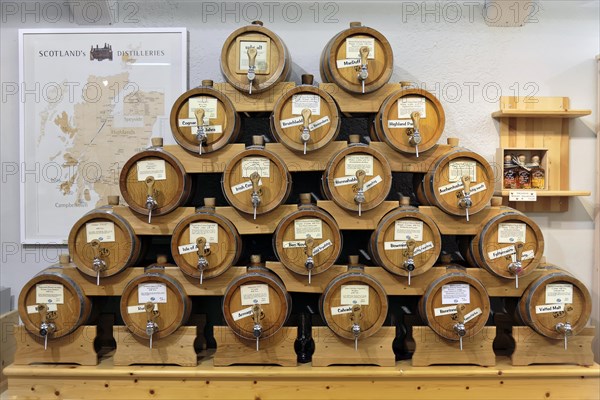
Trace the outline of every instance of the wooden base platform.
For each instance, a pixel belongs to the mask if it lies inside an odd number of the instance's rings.
[[[4,370],[9,380],[8,398],[13,399],[121,399],[262,399],[312,399],[376,399],[380,400],[404,398],[417,400],[446,399],[541,399],[586,400],[598,399],[600,391],[600,367],[597,363],[590,367],[570,366],[539,366],[517,367],[510,365],[509,358],[499,358],[495,367],[457,366],[412,367],[409,360],[399,362],[393,367],[343,366],[314,368],[309,364],[292,367],[252,366],[214,367],[212,357],[206,357],[195,367],[140,366],[128,367],[115,367],[110,359],[103,360],[97,367],[81,366],[47,365],[23,366],[11,365]]]

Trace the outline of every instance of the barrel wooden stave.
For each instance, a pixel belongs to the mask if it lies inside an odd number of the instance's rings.
[[[38,337],[42,337],[39,332],[41,321],[41,316],[38,312],[32,313],[28,313],[27,306],[37,306],[36,297],[36,285],[41,284],[59,284],[63,286],[63,294],[64,300],[63,304],[56,304],[56,318],[52,321],[56,326],[56,331],[47,337],[50,339],[63,337],[69,334],[88,321],[90,317],[92,309],[92,304],[91,299],[84,295],[83,291],[79,285],[73,279],[59,271],[53,271],[45,270],[36,275],[25,284],[20,293],[18,301],[18,309],[20,318],[28,332]]]
[[[77,269],[86,275],[96,277],[97,273],[93,268],[94,250],[90,242],[87,238],[86,228],[86,224],[91,223],[113,222],[115,229],[115,241],[101,241],[101,247],[108,249],[109,254],[102,260],[106,262],[106,270],[100,272],[100,277],[105,277],[114,275],[120,272],[124,269],[137,263],[142,258],[142,244],[141,240],[135,233],[128,221],[121,216],[112,212],[111,206],[90,211],[77,221],[70,230],[68,241],[69,252]]]
[[[351,332],[353,323],[350,318],[351,314],[344,314],[332,315],[332,308],[341,306],[341,291],[342,285],[364,285],[368,286],[369,298],[369,305],[363,305],[361,309],[362,317],[360,321],[361,330],[359,340],[370,337],[376,333],[383,325],[387,316],[388,306],[388,301],[387,296],[383,287],[379,282],[372,277],[360,271],[349,271],[333,279],[324,290],[319,301],[319,307],[321,315],[326,324],[334,333],[343,338],[353,340],[355,335]]]
[[[178,247],[196,243],[190,241],[190,224],[195,223],[212,223],[217,224],[219,243],[210,243],[210,253],[205,256],[209,266],[203,271],[203,278],[208,279],[216,277],[220,275],[237,262],[241,254],[242,248],[242,240],[235,226],[226,218],[211,211],[203,210],[185,218],[179,222],[173,231],[171,242],[171,253],[177,266],[188,276],[199,279],[201,274],[197,267],[198,255],[196,251],[185,254],[180,254]]]
[[[181,326],[186,323],[191,313],[192,304],[183,287],[177,280],[160,272],[156,272],[150,271],[136,277],[129,282],[125,287],[122,294],[120,302],[120,311],[124,322],[130,332],[137,337],[144,339],[150,339],[146,334],[147,317],[145,312],[131,313],[127,310],[129,306],[142,306],[146,303],[140,303],[138,296],[138,285],[143,284],[165,284],[167,293],[167,303],[156,303],[159,311],[159,315],[155,320],[158,326],[158,330],[153,335],[153,339],[160,339],[166,337],[174,332]]]
[[[260,339],[266,339],[272,336],[278,332],[290,316],[292,307],[291,302],[291,297],[286,290],[282,281],[273,273],[265,269],[261,268],[252,270],[247,273],[232,280],[226,289],[224,294],[222,306],[223,315],[227,324],[235,334],[244,339],[251,340],[255,340],[253,333],[254,324],[252,316],[236,320],[234,320],[232,314],[252,306],[250,305],[242,305],[241,287],[246,285],[265,284],[268,286],[269,298],[269,304],[260,304],[264,314],[264,318],[260,321],[263,329]]]
[[[166,179],[162,180],[155,180],[154,188],[157,193],[156,199],[158,206],[152,210],[152,215],[157,216],[167,214],[177,208],[184,205],[190,198],[192,185],[191,178],[185,171],[185,169],[178,159],[169,153],[157,147],[154,147],[136,154],[129,159],[123,167],[120,176],[119,185],[122,196],[132,210],[140,214],[148,215],[149,213],[145,205],[147,197],[147,186],[145,181],[138,181],[137,162],[148,160],[165,160],[165,171]]]

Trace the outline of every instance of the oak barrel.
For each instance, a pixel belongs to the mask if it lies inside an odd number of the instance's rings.
[[[270,337],[280,330],[290,315],[292,306],[291,297],[279,277],[267,269],[261,264],[259,256],[251,256],[251,263],[246,274],[240,276],[232,280],[226,289],[223,297],[222,310],[225,321],[232,331],[241,338],[250,340],[263,339]],[[255,330],[256,323],[260,326],[260,330]]]
[[[119,185],[122,197],[132,210],[138,213],[147,215],[151,212],[152,216],[158,216],[166,214],[183,205],[187,202],[191,194],[191,179],[178,159],[163,149],[162,144],[162,138],[152,138],[153,146],[132,156],[123,167],[120,176]],[[152,206],[148,205],[148,196],[152,196],[155,202]]]
[[[449,266],[446,273],[429,284],[419,302],[419,313],[424,322],[441,337],[451,340],[459,340],[460,336],[456,329],[459,322],[464,322],[464,338],[470,338],[480,332],[486,324],[490,311],[490,300],[486,289],[479,280],[461,271],[462,268]]]
[[[227,164],[223,173],[221,182],[223,192],[228,203],[239,211],[249,214],[264,214],[273,210],[278,206],[286,201],[291,191],[291,176],[285,163],[280,157],[264,148],[262,136],[253,136],[253,145],[249,146],[242,152],[233,157]],[[256,199],[259,203],[253,203]]]
[[[316,275],[326,270],[333,265],[341,253],[342,245],[342,236],[336,221],[330,214],[313,204],[309,193],[302,193],[300,197],[301,203],[298,209],[282,219],[278,225],[273,236],[273,248],[278,259],[285,267],[298,274],[305,275]]]
[[[204,199],[205,206],[197,210],[197,212],[181,220],[174,229],[171,240],[171,253],[177,266],[187,275],[194,278],[209,279],[220,275],[237,262],[240,256],[242,248],[242,240],[236,228],[230,220],[215,212],[215,198],[210,198]],[[204,249],[198,252],[198,242],[204,243]]]
[[[322,318],[327,325],[334,333],[343,338],[352,340],[357,339],[368,338],[377,332],[382,326],[387,316],[388,306],[388,300],[384,288],[376,279],[365,272],[363,267],[358,264],[358,256],[349,256],[348,272],[338,275],[326,286],[319,300],[319,307]],[[359,328],[353,331],[355,327]]]
[[[359,22],[351,22],[349,28],[342,31],[333,37],[326,45],[321,54],[320,65],[321,76],[324,81],[335,83],[344,90],[353,93],[372,93],[387,83],[392,76],[394,57],[390,43],[381,33],[372,28],[364,26]],[[369,49],[367,54],[360,54],[363,48]],[[366,71],[367,76],[363,75]]]
[[[391,168],[386,158],[383,154],[367,145],[359,143],[359,135],[350,135],[350,142],[348,147],[338,152],[328,163],[322,177],[322,184],[323,192],[328,199],[333,201],[340,207],[350,211],[367,211],[376,207],[385,200],[390,190],[392,182]],[[361,198],[361,192],[364,197]]]
[[[212,80],[203,80],[202,85],[184,93],[176,100],[171,109],[170,124],[173,136],[179,145],[185,149],[196,154],[202,154],[216,151],[233,142],[237,139],[241,126],[240,117],[230,99],[223,93],[214,89]]]
[[[285,80],[290,74],[292,61],[291,56],[285,44],[278,35],[263,26],[262,21],[255,21],[250,25],[242,27],[231,33],[224,43],[221,54],[221,70],[227,82],[240,91],[255,93],[264,92],[276,84]],[[252,72],[250,66],[254,66],[253,74]]]
[[[335,139],[339,132],[341,121],[338,108],[333,98],[325,91],[313,85],[313,75],[302,75],[302,84],[284,93],[276,102],[271,117],[271,131],[276,140],[282,143],[291,150],[304,153],[322,148]]]

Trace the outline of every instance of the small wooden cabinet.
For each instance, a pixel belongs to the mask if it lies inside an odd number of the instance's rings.
[[[503,203],[524,212],[563,212],[568,211],[569,204],[568,199],[574,196],[588,196],[592,193],[588,191],[575,191],[570,189],[569,180],[569,120],[591,114],[591,110],[575,110],[570,108],[569,97],[509,97],[503,96],[500,100],[500,110],[491,115],[500,122],[500,147],[497,152],[496,160],[498,175],[496,182],[496,195],[503,196]],[[537,201],[509,201],[510,192],[517,189],[505,189],[503,185],[504,167],[504,156],[508,154],[524,154],[528,156],[538,155],[541,161],[541,165],[545,170],[545,189],[524,189],[528,191],[534,191],[537,196]]]

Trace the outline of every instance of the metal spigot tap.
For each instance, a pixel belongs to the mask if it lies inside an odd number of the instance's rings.
[[[205,114],[205,110],[201,108],[196,109],[194,114],[196,118],[197,124],[196,137],[199,143],[199,154],[202,155],[202,147],[207,141],[208,137],[205,128],[204,118]]]
[[[253,335],[256,339],[256,351],[259,351],[259,340],[263,332],[263,328],[261,322],[265,315],[260,304],[254,304],[252,308],[253,318]]]
[[[259,183],[261,178],[258,172],[254,171],[250,176],[250,179],[252,184],[251,203],[253,207],[254,215],[255,220],[256,218],[257,209],[261,203],[261,197],[262,193],[259,187]]]
[[[148,176],[145,180],[147,187],[146,208],[149,212],[148,217],[148,223],[151,223],[152,212],[158,205],[156,198],[157,194],[156,190],[154,189],[155,179],[153,176]]]
[[[252,94],[252,90],[253,82],[256,76],[256,75],[255,71],[256,67],[255,63],[257,54],[257,50],[255,47],[251,47],[247,49],[247,54],[249,62],[247,76],[249,83],[249,94]]]
[[[515,255],[515,261],[510,263],[508,267],[509,272],[515,275],[515,287],[518,288],[519,286],[518,280],[519,276],[523,269],[522,262],[522,256],[524,245],[521,241],[514,244],[516,254]]]
[[[44,350],[47,350],[48,336],[52,335],[56,330],[56,325],[52,321],[56,319],[56,311],[48,311],[48,306],[45,304],[40,304],[37,306],[37,310],[40,315],[41,321],[39,332],[40,336],[44,337]]]
[[[198,258],[197,267],[200,272],[200,286],[203,282],[203,277],[204,271],[208,268],[209,264],[206,257],[210,254],[210,249],[206,249],[207,240],[203,237],[198,237],[196,240],[197,252]]]
[[[157,332],[159,328],[157,322],[156,324],[155,319],[159,316],[159,312],[156,308],[155,304],[151,302],[147,302],[144,306],[146,313],[147,320],[146,329],[146,333],[149,337],[149,347],[152,348],[153,346],[153,334]]]
[[[305,241],[305,246],[304,251],[307,258],[305,262],[305,267],[308,271],[308,282],[310,286],[311,280],[312,271],[314,268],[314,261],[313,257],[314,245],[314,240],[311,235],[307,235]]]
[[[301,113],[303,120],[303,126],[302,124],[300,139],[303,144],[304,148],[304,149],[303,153],[306,154],[307,148],[307,144],[310,139],[310,130],[309,126],[311,122],[310,118],[312,113],[310,109],[303,109]]]
[[[409,135],[409,144],[415,147],[416,153],[416,157],[419,157],[418,145],[421,143],[422,139],[420,132],[420,113],[416,111],[411,113],[411,119],[413,123],[413,128],[407,130],[407,134]]]
[[[108,268],[105,259],[109,256],[110,252],[108,249],[101,246],[101,242],[97,239],[95,239],[90,242],[90,244],[94,252],[94,256],[92,262],[92,269],[96,272],[97,280],[97,285],[99,285],[100,277],[100,273]]]
[[[361,328],[359,322],[362,318],[362,308],[360,304],[354,304],[352,307],[352,312],[351,317],[352,325],[351,330],[353,334],[354,338],[355,346],[355,351],[359,350],[358,349],[358,339],[361,332]]]
[[[408,272],[408,284],[410,287],[411,281],[411,274],[415,269],[414,254],[416,243],[414,239],[409,239],[406,243],[407,248],[405,252],[404,251],[404,256],[407,258],[403,265]]]
[[[456,306],[457,312],[457,323],[452,328],[459,337],[460,347],[461,352],[463,349],[463,338],[466,334],[466,329],[464,320],[465,318],[464,312],[465,306],[461,304]]]
[[[362,46],[359,50],[360,59],[361,64],[361,68],[358,74],[358,80],[361,81],[362,91],[363,95],[365,92],[365,82],[368,78],[367,61],[370,49],[366,46]]]
[[[357,179],[357,192],[354,198],[355,203],[358,205],[358,210],[359,216],[361,216],[362,206],[366,199],[364,192],[364,180],[367,173],[363,170],[358,170],[355,175]]]
[[[458,206],[466,210],[466,220],[469,221],[469,208],[473,205],[471,197],[470,188],[471,180],[470,175],[464,175],[461,179],[463,186],[463,190],[459,193],[459,197]]]

